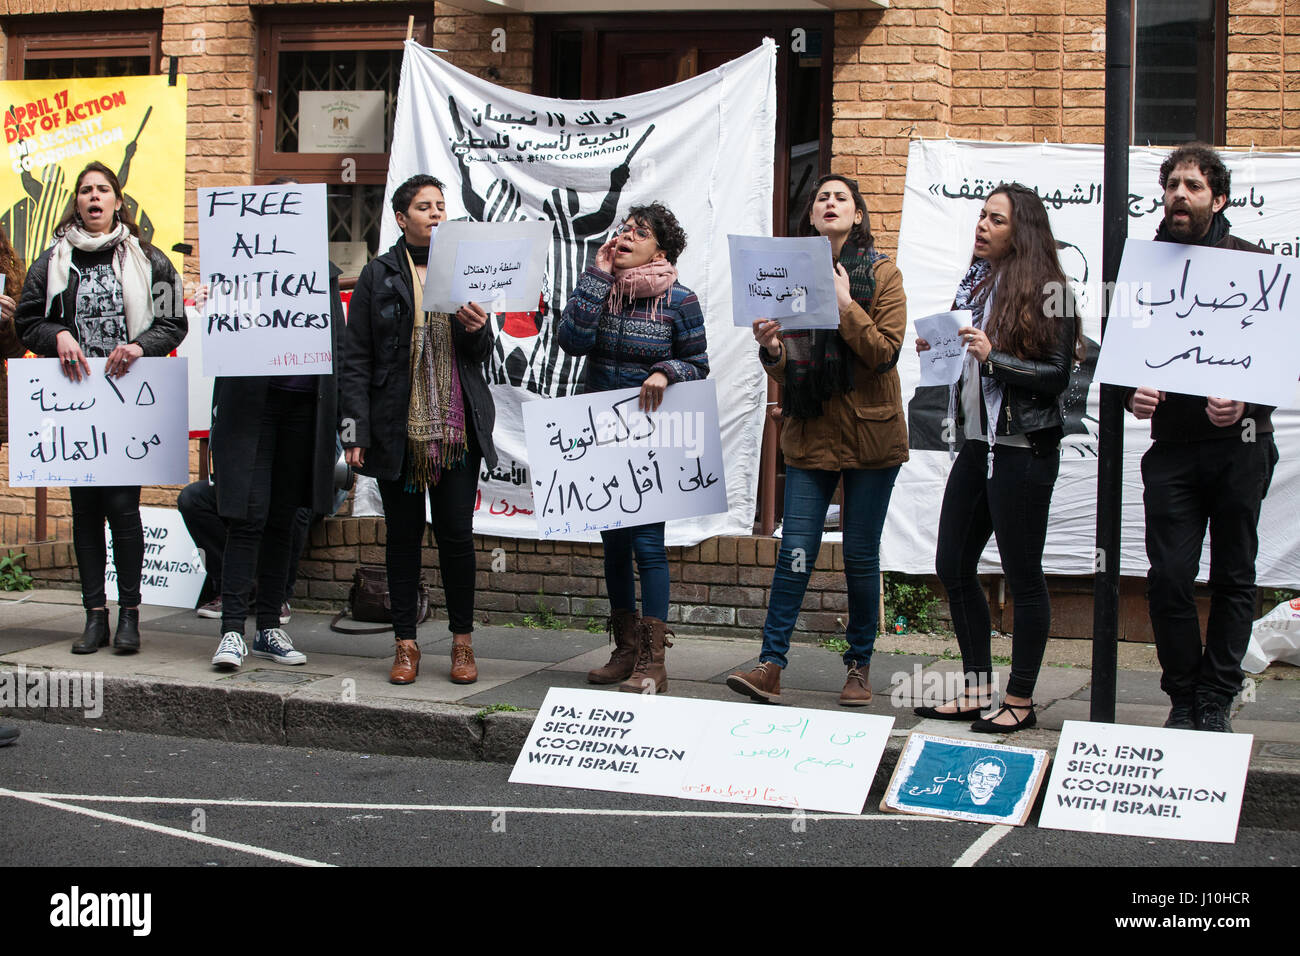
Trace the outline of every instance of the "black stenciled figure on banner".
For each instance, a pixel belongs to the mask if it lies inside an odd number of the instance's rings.
[[[610,187],[598,210],[582,215],[579,191],[571,186],[555,187],[542,205],[543,217],[553,222],[552,244],[538,312],[506,312],[493,317],[498,330],[488,379],[495,384],[509,384],[554,398],[572,393],[581,379],[583,358],[562,352],[555,335],[556,324],[546,317],[562,312],[566,295],[593,259],[615,221],[621,194],[630,177],[631,161],[655,128],[650,125],[620,163],[610,171]],[[458,136],[451,145],[461,167],[461,198],[470,219],[488,222],[527,221],[517,186],[502,177],[492,181],[481,197],[475,190],[471,178],[468,140],[455,98],[448,96],[448,107]]]
[[[21,180],[26,196],[0,215],[0,225],[12,238],[14,248],[24,262],[32,262],[44,249],[70,198],[65,186],[66,177],[62,168],[52,163],[44,166],[40,181],[27,169],[22,169]],[[153,111],[149,107],[133,140],[126,145],[117,178],[123,189],[122,202],[136,223],[141,241],[153,243],[154,227],[146,211],[140,209],[138,201],[125,191],[131,164],[141,136]],[[23,140],[20,136],[16,147],[21,148]]]

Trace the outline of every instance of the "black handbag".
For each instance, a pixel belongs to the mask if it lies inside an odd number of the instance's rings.
[[[359,635],[377,634],[392,630],[392,618],[386,568],[380,566],[360,565],[355,569],[347,606],[333,617],[330,624],[331,630],[341,633]],[[428,587],[422,573],[419,584],[417,615],[417,625],[429,619],[431,612]],[[386,626],[370,628],[345,628],[337,626],[345,616],[356,622],[382,624]]]

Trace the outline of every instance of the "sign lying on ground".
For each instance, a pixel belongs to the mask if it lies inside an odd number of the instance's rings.
[[[180,513],[174,509],[142,507],[140,511],[144,538],[144,554],[141,582],[142,604],[183,608],[195,608],[206,576],[205,559],[190,537]],[[108,600],[118,601],[117,577],[114,562],[110,529],[105,527],[108,549],[108,559],[106,573],[106,595]]]
[[[880,806],[881,810],[937,816],[976,822],[1020,826],[1026,822],[1042,783],[1048,758],[1048,751],[912,733],[908,738]]]
[[[1250,734],[1224,734],[1137,726],[1064,721],[1039,825],[1044,828],[1226,843],[1234,843],[1253,738]]]
[[[667,796],[688,799],[846,813],[860,813],[887,742],[894,718],[870,715],[677,698],[664,696],[553,688],[547,694],[510,777],[510,782]]]
[[[58,359],[12,359],[8,364],[9,439],[9,478],[12,486],[96,486],[185,484],[188,480],[187,361],[173,358],[142,358],[135,361],[125,375],[111,379],[104,374],[106,358],[87,358],[90,373],[75,383],[64,375]]]
[[[525,403],[522,407],[535,513],[541,538],[568,538],[601,531],[726,512],[727,505],[715,382],[708,380],[673,384],[666,388],[661,406],[652,414],[638,411],[639,389],[628,388]]]

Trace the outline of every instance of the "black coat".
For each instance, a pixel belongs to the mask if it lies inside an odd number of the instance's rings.
[[[366,450],[361,473],[380,480],[395,480],[400,476],[407,444],[407,424],[410,396],[410,346],[413,328],[413,303],[411,278],[399,262],[397,245],[364,267],[351,298],[346,329],[340,400],[340,428],[345,448],[359,447]],[[491,354],[493,343],[490,321],[475,333],[467,332],[455,318],[451,319],[459,378],[466,408],[466,416],[489,470],[498,464],[492,435],[495,419],[494,402],[484,374],[484,364]]]
[[[74,268],[69,269],[68,286],[51,304],[47,315],[45,302],[49,262],[53,251],[53,246],[39,256],[28,271],[14,319],[19,335],[29,350],[41,357],[57,357],[56,337],[59,332],[68,331],[79,341],[76,319],[76,295],[79,283],[79,272]],[[134,341],[147,357],[165,356],[177,347],[185,337],[187,329],[180,278],[167,256],[151,244],[142,241],[141,246],[150,262],[154,320]],[[160,285],[167,286],[167,292],[161,292]]]
[[[210,443],[218,511],[224,519],[241,519],[246,516],[251,484],[250,466],[256,455],[262,412],[273,376],[217,377],[213,390],[213,416]],[[339,348],[344,321],[338,282],[341,270],[330,263],[331,328],[333,373],[317,376],[314,440],[311,469],[311,500],[302,502],[317,514],[331,514],[334,509],[333,471],[337,460],[336,433],[340,353]]]

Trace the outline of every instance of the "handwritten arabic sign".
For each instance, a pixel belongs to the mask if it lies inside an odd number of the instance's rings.
[[[1066,720],[1063,725],[1039,826],[1045,828],[1215,842],[1234,843],[1253,739],[1251,734],[1223,734]]]
[[[144,538],[144,555],[141,580],[141,597],[144,604],[169,607],[192,608],[196,606],[206,576],[205,559],[191,538],[180,513],[174,509],[142,507],[140,511]],[[108,601],[118,601],[116,573],[112,550],[111,529],[106,526],[107,558],[105,591]]]
[[[325,184],[198,189],[200,273],[210,288],[203,319],[205,376],[300,375],[328,374],[332,371],[331,314]]]
[[[1118,385],[1141,386],[1194,395],[1206,395],[1277,406],[1291,406],[1300,372],[1300,356],[1293,346],[1300,318],[1300,267],[1293,260],[1241,251],[1131,239],[1126,242],[1110,319],[1097,368],[1098,380]]]
[[[467,302],[480,303],[490,312],[535,311],[539,300],[551,232],[551,224],[543,221],[501,223],[457,222],[442,223],[434,232],[424,293],[424,307],[431,311],[453,312]]]
[[[142,358],[135,361],[126,375],[112,380],[104,375],[105,358],[87,358],[92,373],[77,384],[64,377],[58,359],[14,359],[9,362],[9,478],[11,486],[94,486],[183,484],[188,480],[187,361],[167,358]]]
[[[822,236],[794,238],[729,235],[733,314],[735,326],[749,327],[755,319],[779,319],[784,329],[839,328],[839,313],[834,286],[830,241]]]
[[[917,337],[927,340],[931,349],[920,353],[920,386],[951,386],[960,379],[969,343],[961,339],[958,333],[960,329],[972,325],[972,316],[969,310],[947,312],[916,319],[915,324]]]
[[[923,814],[977,822],[1020,826],[1026,822],[1044,777],[1048,755],[1047,751],[911,733],[908,738],[879,808],[883,811]]]
[[[760,705],[558,688],[550,688],[512,772],[510,782],[659,795],[691,800],[749,804],[846,813],[860,813],[888,739],[894,718],[784,707],[778,711]]]
[[[638,411],[639,389],[620,389],[523,404],[523,414],[535,511],[541,538],[569,537],[590,532],[724,512],[727,508],[715,384],[710,380],[670,384],[656,413]]]

